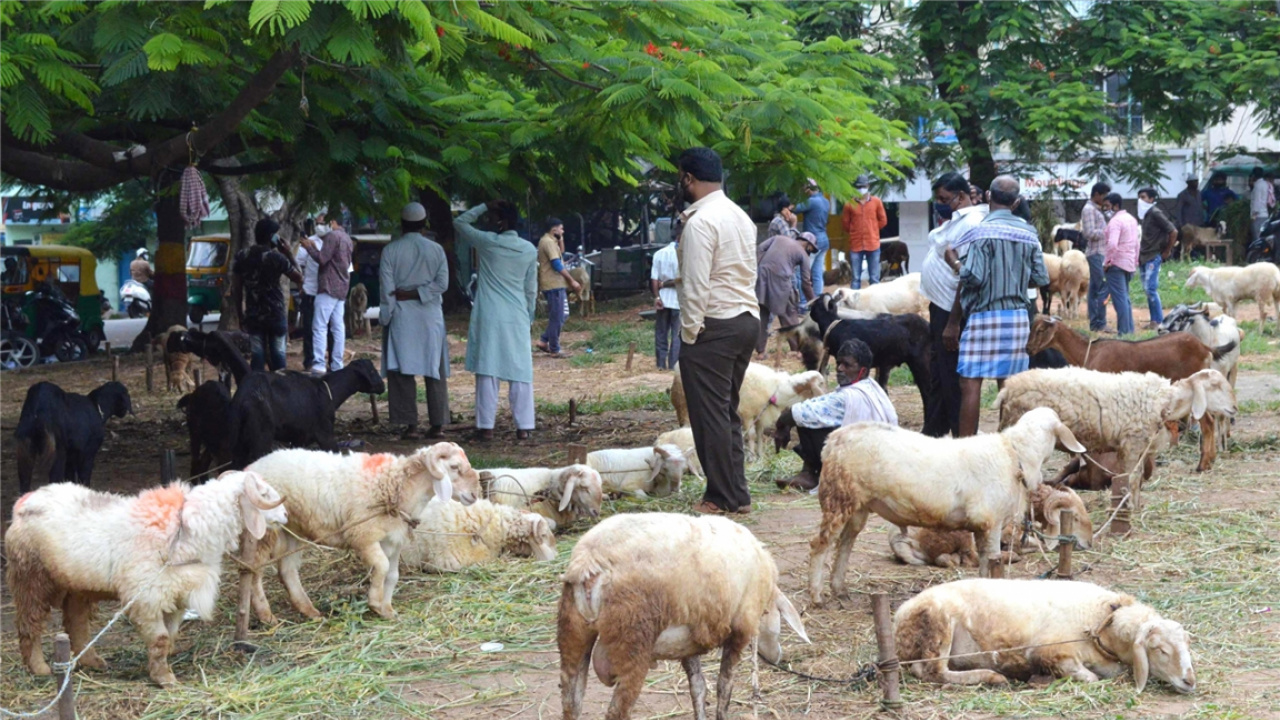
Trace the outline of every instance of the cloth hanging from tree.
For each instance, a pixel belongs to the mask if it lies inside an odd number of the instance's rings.
[[[202,219],[209,216],[210,212],[208,198],[204,183],[196,166],[190,165],[184,171],[181,184],[180,213],[187,227],[192,228],[198,227]]]

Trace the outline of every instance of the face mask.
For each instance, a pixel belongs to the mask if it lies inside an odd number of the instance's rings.
[[[953,215],[953,208],[948,204],[935,202],[933,205],[935,213],[936,213],[940,220],[949,220]]]
[[[1144,218],[1148,211],[1153,207],[1155,203],[1146,201],[1139,199],[1137,204],[1138,210],[1138,218],[1140,219]]]

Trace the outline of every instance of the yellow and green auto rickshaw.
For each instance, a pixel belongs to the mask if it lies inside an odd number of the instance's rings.
[[[189,315],[192,322],[199,324],[206,313],[220,312],[223,296],[227,290],[232,260],[230,252],[230,235],[225,233],[193,237],[189,244],[186,267],[188,293]]]
[[[354,269],[351,279],[352,286],[358,283],[364,284],[368,295],[369,308],[379,306],[379,266],[381,254],[386,245],[391,242],[393,236],[386,234],[361,234],[352,236],[354,247],[352,262]]]
[[[39,327],[36,316],[36,303],[32,302],[37,290],[47,283],[54,294],[61,294],[79,319],[78,328],[88,351],[96,351],[105,339],[102,298],[95,277],[97,263],[92,253],[82,248],[54,245],[6,246],[0,250],[3,261],[3,302],[26,317],[23,334],[31,340],[49,340],[38,337]],[[75,353],[70,353],[72,359],[78,359]]]

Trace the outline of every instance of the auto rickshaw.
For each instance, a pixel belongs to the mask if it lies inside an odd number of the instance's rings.
[[[208,312],[220,312],[223,296],[227,289],[232,261],[230,250],[230,234],[223,233],[196,237],[192,238],[189,245],[186,266],[189,312],[192,323],[198,324]]]
[[[351,280],[351,286],[360,283],[364,285],[368,294],[369,307],[377,307],[379,303],[379,264],[382,251],[393,238],[389,234],[361,234],[353,236],[354,248],[352,259],[354,270]]]
[[[27,316],[25,335],[34,341],[37,325],[33,304],[26,302],[42,283],[47,283],[62,294],[77,314],[88,351],[96,351],[105,339],[104,325],[102,315],[102,298],[95,277],[97,263],[92,253],[82,248],[53,245],[5,246],[0,251],[3,262],[3,301]]]

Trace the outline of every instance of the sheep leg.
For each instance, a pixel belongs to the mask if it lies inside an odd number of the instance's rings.
[[[373,543],[360,549],[359,553],[365,564],[371,568],[372,573],[368,595],[369,607],[386,619],[395,619],[396,614],[387,597],[385,591],[390,569],[390,562],[379,543]]]
[[[722,656],[717,686],[717,720],[727,720],[731,701],[734,670],[750,640],[745,634],[734,631],[722,646]]]
[[[688,677],[692,704],[695,720],[706,720],[706,684],[701,668],[700,656],[694,656],[685,658],[681,661]]]
[[[1078,681],[1085,682],[1095,682],[1099,680],[1099,676],[1092,672],[1079,661],[1079,659],[1072,657],[1068,657],[1058,662],[1054,670],[1060,677],[1069,677]]]
[[[72,654],[80,653],[89,641],[89,623],[93,616],[97,603],[84,594],[69,592],[64,600],[63,609],[63,625],[70,639]],[[105,669],[107,665],[94,648],[89,648],[80,659],[79,665],[100,670]]]
[[[279,536],[283,541],[283,550],[284,554],[279,562],[278,569],[279,576],[286,589],[291,603],[296,610],[308,618],[319,619],[322,614],[314,607],[300,581],[299,571],[302,561],[301,554],[295,550],[299,547],[297,539],[286,533]]]
[[[259,571],[254,573],[252,578],[253,586],[251,593],[251,607],[259,622],[264,625],[275,625],[277,620],[272,612],[264,590],[263,581],[263,573]]]
[[[944,658],[928,662],[913,662],[906,666],[909,672],[925,682],[969,685],[980,684],[1007,684],[1008,680],[1000,673],[984,669],[956,671],[950,669],[947,657],[951,655],[956,632],[964,632],[957,622],[936,608],[921,609],[899,622],[895,633],[900,660],[918,660],[928,658]]]
[[[1000,557],[1000,542],[1001,532],[998,528],[985,531],[974,531],[974,539],[979,555],[979,577],[989,577],[990,570],[989,565],[989,559]]]
[[[823,601],[822,590],[825,580],[826,565],[834,550],[832,543],[838,532],[842,531],[847,522],[853,522],[840,508],[824,509],[823,516],[818,535],[811,542],[809,587],[811,602],[816,606],[821,606]],[[867,516],[865,511],[861,511],[864,524]]]
[[[149,675],[153,682],[162,686],[176,684],[177,680],[169,666],[167,659],[172,649],[172,639],[169,633],[165,617],[151,608],[140,609],[136,604],[129,614],[131,620],[147,646]]]
[[[578,720],[590,670],[593,649],[598,634],[589,628],[586,619],[575,609],[572,590],[562,593],[560,604],[557,639],[560,654],[562,709],[562,720]]]
[[[382,548],[388,559],[389,567],[384,585],[384,601],[389,609],[392,605],[393,597],[399,577],[399,568],[400,546],[395,544],[390,543],[385,540],[381,542]]]
[[[852,548],[858,535],[863,528],[868,518],[868,513],[855,514],[846,524],[838,541],[838,547],[832,572],[831,583],[833,594],[839,596],[844,593],[847,567]]]
[[[644,681],[652,662],[650,645],[643,648],[635,648],[632,653],[617,653],[617,657],[611,656],[616,683],[611,702],[605,716],[606,720],[628,720],[632,709],[643,687]]]
[[[1206,413],[1200,420],[1201,435],[1200,442],[1200,458],[1197,468],[1197,472],[1204,472],[1210,470],[1217,454],[1216,427],[1216,413]]]

